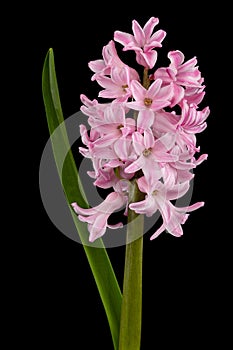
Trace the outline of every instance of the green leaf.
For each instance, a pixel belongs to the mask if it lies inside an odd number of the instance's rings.
[[[101,298],[104,306],[110,329],[114,345],[114,349],[118,349],[120,320],[122,295],[107,252],[101,239],[99,239],[98,249],[87,244],[89,235],[86,223],[80,222],[69,204],[75,201],[83,208],[88,208],[88,203],[83,190],[75,162],[71,150],[62,112],[56,75],[53,50],[49,49],[44,62],[42,78],[42,89],[45,108],[47,120],[53,152],[59,175],[67,201],[72,216],[82,243],[91,269]],[[65,151],[67,155],[64,164],[61,164],[61,160],[59,156],[61,151]]]

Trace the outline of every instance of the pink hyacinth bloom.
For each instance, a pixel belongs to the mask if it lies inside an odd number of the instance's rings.
[[[118,55],[116,50],[114,41],[112,39],[107,45],[103,47],[102,53],[103,59],[93,60],[95,61],[90,61],[88,64],[89,68],[95,73],[92,77],[91,80],[95,80],[98,76],[103,75],[109,75],[111,70],[111,67],[114,66],[121,68],[126,65],[121,61],[121,60]]]
[[[135,120],[131,118],[126,118],[124,109],[122,105],[123,104],[113,103],[106,108],[104,113],[104,117],[102,121],[96,128],[100,133],[100,137],[92,144],[93,150],[93,155],[99,157],[106,158],[109,160],[119,160],[124,162],[128,161],[133,158],[135,158],[134,155],[131,156],[133,150],[132,147],[131,136],[135,129]],[[106,152],[108,149],[108,155]]]
[[[144,131],[144,137],[138,132],[133,133],[132,137],[133,141],[133,145],[138,158],[128,166],[125,170],[126,173],[134,173],[141,169],[146,178],[149,183],[153,183],[155,179],[159,179],[161,176],[161,163],[173,162],[177,160],[177,156],[169,154],[168,151],[173,147],[175,139],[172,135],[167,134],[156,140],[155,139],[151,129],[149,129]]]
[[[204,131],[207,126],[206,120],[210,113],[209,106],[199,111],[198,106],[202,101],[205,94],[203,82],[196,57],[186,61],[183,53],[178,50],[170,51],[167,56],[170,62],[168,67],[160,67],[148,75],[150,69],[152,69],[157,61],[157,48],[161,47],[166,34],[163,30],[154,31],[155,26],[159,23],[159,19],[152,16],[142,28],[136,20],[132,21],[132,34],[119,31],[114,31],[114,40],[123,45],[123,51],[134,50],[137,63],[144,67],[142,76],[134,69],[126,64],[119,58],[114,41],[109,41],[102,51],[102,58],[88,63],[89,67],[93,73],[91,80],[96,80],[100,87],[99,97],[114,100],[100,103],[95,99],[91,100],[83,94],[80,96],[82,104],[81,111],[88,116],[89,131],[84,125],[80,125],[80,130],[83,147],[79,147],[80,154],[92,161],[92,171],[87,171],[95,186],[105,189],[113,188],[111,192],[102,203],[93,208],[85,209],[80,208],[76,202],[71,205],[81,221],[87,222],[90,234],[89,238],[90,242],[102,237],[108,228],[117,228],[122,226],[121,222],[115,225],[108,224],[110,215],[115,211],[125,207],[124,215],[128,215],[129,208],[142,215],[150,216],[159,211],[163,220],[161,227],[151,236],[152,240],[166,230],[174,236],[180,237],[183,233],[182,226],[188,218],[190,212],[203,206],[205,202],[198,202],[192,205],[184,207],[176,207],[174,201],[182,197],[189,190],[191,181],[194,177],[193,170],[207,158],[207,154],[200,154],[200,148],[197,144],[196,134]],[[138,202],[130,203],[130,191],[133,181],[137,181],[139,189],[144,195],[144,199]]]
[[[87,115],[89,117],[88,120],[88,124],[93,128],[101,123],[104,117],[104,110],[108,107],[110,103],[107,103],[101,104],[95,99],[91,101],[86,95],[82,94],[80,96],[81,101],[83,104],[80,108],[83,114]]]
[[[172,107],[179,103],[185,96],[186,88],[194,88],[198,89],[202,88],[202,84],[203,80],[201,77],[201,73],[196,65],[197,61],[196,57],[189,60],[184,63],[184,56],[182,52],[178,50],[174,51],[169,51],[168,57],[171,63],[167,68],[162,67],[157,69],[152,76],[154,80],[159,78],[163,80],[164,85],[170,84],[171,82],[175,83],[173,85],[174,93],[172,101],[171,106]]]
[[[139,81],[139,76],[137,72],[133,70],[126,66],[124,66],[121,68],[113,66],[110,72],[110,77],[99,75],[96,79],[99,85],[105,89],[99,92],[99,97],[106,98],[117,98],[118,101],[121,102],[127,101],[132,95],[130,88],[131,81],[135,79]]]
[[[109,225],[107,221],[110,215],[115,211],[119,209],[126,204],[127,199],[121,194],[116,192],[111,192],[101,204],[95,207],[87,209],[82,208],[75,202],[71,204],[74,210],[78,216],[79,220],[88,223],[88,229],[90,233],[89,240],[91,243],[105,234],[107,227],[114,229],[118,228],[124,225],[120,222],[114,225]]]
[[[126,68],[129,72],[130,79],[140,79],[136,70],[130,67],[123,62],[121,60],[118,55],[116,50],[114,41],[112,39],[107,45],[103,47],[102,53],[103,59],[93,60],[95,61],[90,61],[88,64],[89,68],[95,73],[92,77],[91,79],[92,81],[97,80],[101,77],[111,75],[111,72],[113,68],[118,70],[120,72]]]
[[[207,126],[206,120],[210,112],[209,107],[206,107],[202,110],[197,110],[197,106],[193,104],[189,105],[185,99],[182,103],[182,110],[180,118],[176,126],[176,136],[177,134],[176,140],[177,144],[183,149],[187,147],[191,150],[199,151],[196,147],[196,138],[195,134],[204,131]]]
[[[159,181],[153,183],[153,186],[149,185],[144,176],[137,180],[140,191],[146,193],[145,200],[138,202],[129,204],[130,209],[134,211],[139,214],[144,214],[148,216],[152,216],[158,209],[161,214],[163,219],[161,227],[151,236],[151,240],[157,237],[165,230],[174,236],[179,237],[183,235],[182,224],[184,224],[188,217],[187,213],[195,210],[203,206],[205,202],[198,202],[190,206],[184,207],[176,207],[171,203],[171,199],[172,200],[180,198],[188,191],[189,187],[189,181],[179,184],[175,184],[169,179],[167,182],[163,183]]]
[[[152,35],[155,26],[159,23],[159,18],[151,17],[148,21],[143,28],[140,26],[136,20],[132,20],[132,29],[134,35],[120,31],[115,31],[114,36],[114,40],[118,42],[124,46],[123,50],[125,51],[130,50],[134,50],[136,54],[136,60],[138,63],[146,68],[153,68],[157,60],[157,53],[154,49],[163,45],[161,43],[166,36],[166,32],[162,30],[157,31]]]
[[[132,109],[139,111],[137,121],[138,130],[142,132],[153,124],[154,118],[154,112],[159,110],[165,107],[170,105],[170,100],[172,96],[173,90],[172,85],[168,85],[164,87],[161,87],[162,83],[162,79],[158,79],[152,83],[148,89],[142,86],[138,81],[134,80],[131,83],[131,90],[133,97],[136,101],[128,102],[127,101],[126,106]]]

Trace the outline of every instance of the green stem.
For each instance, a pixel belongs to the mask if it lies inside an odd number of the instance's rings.
[[[144,68],[143,75],[143,86],[147,89],[149,88],[150,84],[150,80],[148,74],[148,68]]]
[[[144,217],[143,215],[139,215],[129,209],[128,212],[127,239],[125,259],[124,279],[123,286],[123,295],[121,313],[120,333],[119,342],[119,350],[140,350],[141,334],[142,301],[142,269],[143,247],[143,239]],[[137,186],[136,179],[132,183],[130,197],[130,202],[136,202],[142,200],[144,195],[139,190]]]

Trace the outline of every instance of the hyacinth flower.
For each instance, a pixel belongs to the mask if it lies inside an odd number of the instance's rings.
[[[191,102],[191,96],[196,94],[195,99],[198,95],[198,103],[200,103],[204,96],[203,88],[203,78],[201,77],[201,73],[196,65],[197,65],[197,61],[196,56],[184,63],[184,55],[181,51],[177,50],[175,51],[171,51],[168,53],[168,57],[171,63],[168,67],[159,67],[150,77],[150,79],[155,80],[161,78],[165,87],[167,85],[173,83],[173,97],[171,101],[171,108],[178,104],[184,99],[189,99],[189,102]]]
[[[144,220],[159,213],[163,222],[150,237],[150,241],[169,233],[170,237],[183,237],[183,227],[191,212],[203,207],[204,202],[200,201],[182,206],[176,206],[176,200],[182,198],[189,190],[196,175],[196,169],[209,155],[200,153],[197,134],[202,133],[207,127],[207,119],[210,113],[209,107],[199,108],[205,96],[205,88],[196,56],[186,61],[184,54],[180,50],[170,51],[167,56],[171,63],[166,67],[157,66],[157,49],[162,47],[162,43],[167,33],[163,30],[153,31],[159,22],[158,18],[152,17],[142,27],[136,20],[132,21],[132,34],[117,30],[110,41],[102,48],[102,58],[90,61],[88,65],[93,74],[91,80],[98,84],[99,90],[97,98],[92,100],[83,93],[80,97],[82,104],[80,109],[87,118],[89,129],[81,123],[80,132],[83,146],[79,147],[79,153],[90,161],[92,168],[87,173],[95,187],[110,191],[102,202],[90,208],[80,205],[79,200],[70,202],[73,214],[81,222],[86,224],[90,245],[97,241],[101,242],[111,229],[126,229],[125,243],[126,245],[125,268],[122,298],[118,299],[118,310],[111,311],[113,306],[110,302],[106,308],[107,314],[113,322],[109,322],[113,338],[114,350],[139,350],[141,337],[142,281],[142,254],[144,227]],[[136,53],[135,65],[131,66],[119,58],[115,44],[120,42],[127,60],[127,51],[132,50]],[[102,299],[104,303],[112,292],[105,281],[106,294]],[[116,225],[111,223],[112,214],[119,213]],[[128,219],[125,226],[120,215]],[[99,288],[101,296],[103,286]],[[137,70],[139,64],[141,69]],[[105,260],[106,265],[110,263]]]
[[[150,239],[152,240],[159,236],[165,229],[171,234],[178,237],[183,235],[183,231],[181,225],[184,224],[188,217],[187,213],[197,209],[203,206],[205,202],[198,202],[190,206],[182,207],[176,207],[172,204],[171,200],[177,199],[181,197],[188,191],[190,182],[186,181],[181,183],[177,183],[175,184],[172,176],[169,176],[163,184],[161,181],[154,181],[152,184],[147,182],[146,178],[142,177],[136,181],[141,192],[145,192],[146,196],[145,200],[134,203],[129,204],[130,209],[134,211],[139,214],[144,214],[147,216],[152,216],[158,209],[161,214],[163,219],[163,223],[151,237]]]
[[[114,36],[114,40],[118,42],[124,46],[123,51],[131,50],[135,51],[136,55],[136,60],[138,63],[146,68],[153,68],[156,62],[157,58],[157,52],[154,48],[159,48],[162,46],[162,42],[166,35],[166,32],[162,30],[157,31],[152,35],[155,26],[159,23],[159,18],[151,17],[148,21],[143,28],[139,24],[136,20],[132,20],[132,29],[134,35],[120,31],[115,31]]]

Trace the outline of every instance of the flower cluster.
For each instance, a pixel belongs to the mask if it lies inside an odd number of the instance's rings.
[[[104,234],[107,227],[113,228],[122,227],[122,222],[115,225],[108,225],[108,218],[114,211],[125,207],[125,216],[129,208],[137,213],[152,216],[156,211],[160,211],[163,221],[161,227],[151,236],[152,240],[165,230],[177,237],[183,234],[182,226],[188,217],[188,213],[202,206],[204,202],[199,202],[187,207],[176,207],[171,201],[181,197],[187,192],[194,175],[192,170],[207,158],[207,154],[196,156],[200,151],[196,141],[196,134],[201,132],[207,127],[206,120],[210,112],[208,106],[199,111],[199,105],[205,94],[204,90],[203,79],[197,65],[196,57],[185,61],[183,53],[178,50],[169,52],[167,56],[170,62],[168,66],[155,68],[157,60],[157,51],[166,35],[165,31],[159,30],[153,33],[155,27],[159,22],[158,18],[151,17],[143,28],[134,19],[132,23],[132,34],[119,31],[114,32],[114,38],[102,50],[102,59],[89,62],[89,67],[93,73],[92,77],[102,88],[97,96],[108,99],[105,103],[99,103],[97,99],[91,100],[82,93],[81,98],[82,103],[81,110],[88,117],[89,131],[84,125],[80,125],[82,141],[85,147],[80,147],[80,153],[91,160],[93,165],[93,171],[88,172],[89,176],[93,178],[94,185],[106,189],[112,187],[112,191],[100,205],[87,209],[80,208],[76,203],[72,203],[72,207],[78,215],[80,220],[87,222],[90,235],[89,240],[92,242]],[[115,42],[122,44],[124,51],[131,50],[135,51],[137,64],[143,67],[142,78],[135,69],[122,62],[117,53]],[[139,189],[144,195],[144,199],[137,202],[131,202],[129,196],[130,188],[132,181],[136,181]]]

